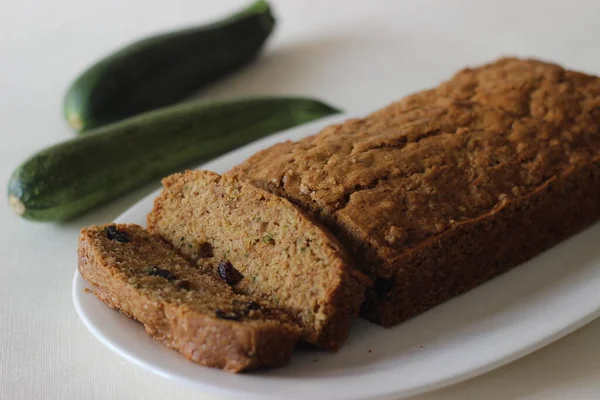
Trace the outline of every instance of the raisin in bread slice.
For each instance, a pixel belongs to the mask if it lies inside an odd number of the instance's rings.
[[[347,336],[351,318],[358,315],[364,292],[370,281],[350,264],[344,250],[337,239],[311,217],[286,200],[226,175],[222,176],[209,171],[188,171],[182,174],[175,174],[163,179],[164,191],[155,201],[154,208],[148,217],[148,229],[161,236],[202,269],[220,276],[233,286],[234,291],[262,299],[271,306],[280,308],[292,314],[303,329],[303,339],[324,349],[338,349]]]
[[[142,323],[152,337],[172,348],[177,350],[196,363],[235,372],[263,367],[279,366],[287,362],[300,335],[300,330],[284,313],[264,307],[246,296],[235,294],[227,284],[212,276],[202,273],[157,236],[149,233],[137,225],[112,224],[104,227],[95,226],[82,230],[79,241],[78,257],[78,269],[82,276],[91,283],[95,295],[109,306]]]

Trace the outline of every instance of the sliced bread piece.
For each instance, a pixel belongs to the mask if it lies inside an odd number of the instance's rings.
[[[279,366],[287,362],[300,335],[300,330],[285,313],[267,308],[245,296],[235,294],[227,284],[211,275],[203,274],[160,238],[135,225],[112,224],[105,226],[95,226],[82,230],[79,241],[78,257],[78,269],[82,276],[91,283],[95,295],[109,306],[142,323],[152,337],[177,350],[196,363],[233,372],[265,367]]]
[[[160,235],[201,268],[218,276],[232,285],[234,291],[260,298],[272,306],[280,308],[292,314],[303,329],[303,339],[322,348],[338,349],[348,335],[350,318],[357,316],[365,289],[371,283],[364,275],[350,265],[346,253],[336,238],[310,216],[286,200],[226,175],[222,176],[209,171],[188,171],[182,174],[175,174],[163,179],[164,191],[155,201],[154,208],[148,217],[148,230]]]

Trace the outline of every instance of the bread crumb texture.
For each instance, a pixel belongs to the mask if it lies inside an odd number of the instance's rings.
[[[231,284],[234,291],[257,297],[271,305],[290,312],[304,329],[304,339],[324,348],[337,349],[348,334],[350,319],[358,314],[364,291],[369,282],[360,272],[350,265],[346,253],[336,238],[310,216],[286,200],[229,176],[221,176],[208,171],[188,171],[183,174],[176,174],[164,179],[164,192],[156,199],[154,209],[148,218],[149,229],[164,238],[204,271],[228,280],[232,274],[237,275]]]

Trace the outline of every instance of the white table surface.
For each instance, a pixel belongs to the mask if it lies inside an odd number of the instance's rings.
[[[437,83],[462,66],[484,62],[505,54],[534,56],[559,62],[573,68],[600,75],[600,1],[537,1],[533,0],[463,1],[326,1],[272,0],[280,23],[261,60],[247,69],[203,92],[207,98],[257,94],[293,94],[319,97],[349,111],[375,109],[408,93]],[[78,319],[71,301],[71,282],[76,260],[76,240],[80,227],[110,221],[157,185],[152,185],[70,222],[59,224],[28,223],[12,214],[6,202],[0,209],[0,399],[217,399],[158,377],[124,361],[97,342]],[[61,99],[70,80],[87,65],[119,45],[149,33],[210,20],[240,6],[244,1],[158,0],[103,1],[47,0],[3,0],[0,6],[0,184],[5,187],[12,170],[26,157],[39,148],[73,136],[61,117]],[[600,321],[596,321],[565,338],[525,358],[478,378],[414,398],[419,400],[450,399],[600,399]]]

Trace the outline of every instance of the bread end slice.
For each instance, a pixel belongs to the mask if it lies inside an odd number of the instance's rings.
[[[300,335],[300,330],[285,313],[272,309],[243,295],[235,294],[228,285],[212,276],[202,273],[156,235],[152,235],[137,225],[111,224],[83,229],[79,238],[78,259],[78,271],[92,285],[94,294],[109,306],[142,323],[147,331],[153,338],[178,351],[194,362],[211,367],[221,368],[231,373],[259,368],[280,366],[288,361]]]

